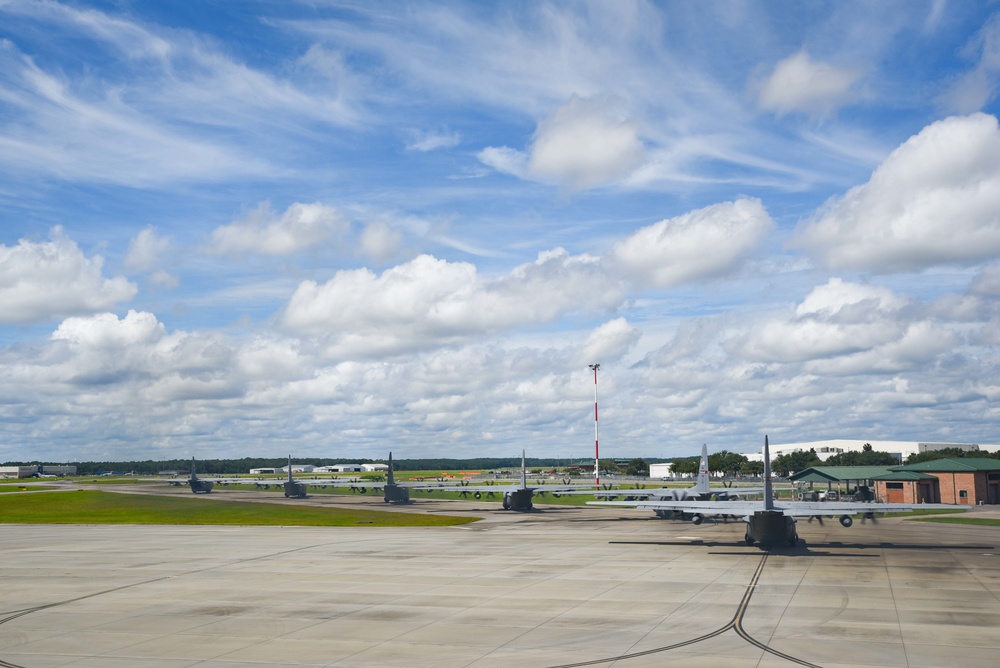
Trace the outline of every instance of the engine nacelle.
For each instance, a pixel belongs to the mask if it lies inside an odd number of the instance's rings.
[[[850,516],[846,515],[842,515],[839,519],[839,521],[843,527],[847,528],[853,526],[853,520]]]
[[[691,520],[694,525],[698,525],[702,524],[704,520],[704,515],[697,513],[693,515]]]

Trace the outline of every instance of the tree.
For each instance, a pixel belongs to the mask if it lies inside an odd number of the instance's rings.
[[[806,452],[794,452],[781,455],[775,458],[771,465],[772,471],[782,476],[786,476],[792,473],[804,470],[813,466],[821,464],[822,462],[814,451],[811,450]]]
[[[620,471],[620,467],[616,463],[614,460],[599,460],[600,471],[608,473],[616,473]]]
[[[832,466],[889,466],[900,464],[895,456],[889,453],[870,450],[866,450],[861,452],[846,452],[833,456],[826,460],[825,465]]]
[[[696,474],[698,471],[700,461],[700,457],[695,457],[691,458],[682,458],[673,460],[671,470],[674,475],[689,475]]]
[[[643,458],[633,458],[628,464],[625,469],[625,474],[629,476],[645,476],[649,474],[649,467]]]
[[[740,467],[740,473],[747,476],[762,477],[764,470],[764,466],[763,461],[752,461],[748,460]]]
[[[944,449],[932,450],[921,453],[916,453],[909,456],[906,461],[906,464],[912,464],[941,459],[952,458],[962,458],[968,455],[975,457],[988,457],[990,453],[978,452],[968,452],[960,448],[942,448]]]
[[[709,456],[709,470],[715,472],[719,472],[728,477],[734,477],[748,460],[745,456],[737,453],[733,453],[726,451],[721,451]]]

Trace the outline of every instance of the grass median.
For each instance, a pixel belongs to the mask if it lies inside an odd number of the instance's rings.
[[[356,509],[329,508],[229,501],[222,502],[208,499],[110,493],[97,490],[83,490],[41,494],[0,496],[0,522],[19,524],[147,524],[192,525],[292,526],[449,526],[474,522],[476,518]]]

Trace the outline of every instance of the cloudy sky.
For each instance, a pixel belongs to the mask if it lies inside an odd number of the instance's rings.
[[[742,452],[759,450],[765,432],[777,443],[839,438],[1000,443],[1000,5],[993,2],[484,2],[270,1],[230,3],[0,1],[0,460],[108,460],[243,456],[396,457],[593,456],[595,382],[587,364],[599,363],[601,454],[618,457],[695,455],[701,443]]]

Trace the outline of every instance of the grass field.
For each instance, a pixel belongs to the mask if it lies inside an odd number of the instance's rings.
[[[37,491],[49,489],[52,489],[44,486],[23,484],[25,485],[11,484],[0,485],[0,493],[16,492],[23,491]]]
[[[335,509],[304,506],[290,506],[264,503],[220,502],[194,497],[170,497],[117,494],[92,489],[60,493],[21,495],[12,494],[0,496],[0,523],[60,524],[148,524],[290,526],[448,526],[474,522],[474,518],[354,509]]]
[[[967,525],[990,526],[1000,526],[1000,519],[982,518],[959,516],[952,516],[948,517],[924,517],[916,518],[916,521],[943,523],[950,523]]]

